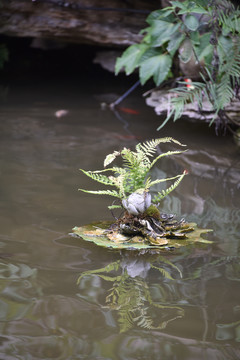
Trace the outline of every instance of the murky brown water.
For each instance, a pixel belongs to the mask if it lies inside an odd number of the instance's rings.
[[[143,100],[133,95],[125,101],[124,106],[139,110],[139,115],[121,114],[123,118],[118,120],[112,112],[100,110],[98,89],[94,88],[76,93],[76,89],[63,87],[53,88],[36,86],[30,89],[15,88],[1,105],[0,112],[1,195],[0,232],[1,261],[0,266],[0,325],[1,329],[0,358],[9,360],[52,359],[96,359],[103,360],[132,359],[227,360],[240,358],[240,296],[239,235],[240,231],[239,188],[239,153],[231,137],[215,137],[214,129],[208,129],[206,124],[195,124],[183,121],[168,125],[160,132],[155,131],[160,121],[151,108],[146,108]],[[126,146],[133,147],[137,142],[161,136],[171,136],[188,145],[189,151],[169,161],[162,161],[155,170],[156,176],[172,176],[186,168],[190,174],[176,191],[163,202],[163,209],[197,222],[200,226],[214,229],[214,234],[207,237],[215,241],[213,245],[197,248],[188,248],[162,257],[137,255],[102,249],[68,235],[72,227],[96,220],[112,219],[106,207],[112,200],[78,192],[78,187],[96,189],[97,185],[78,171],[79,168],[90,169],[102,168],[102,161],[108,153]],[[66,109],[70,111],[65,117],[57,118],[53,114],[60,109]],[[103,268],[103,272],[85,273]],[[176,267],[183,272],[182,279]],[[83,277],[77,282],[79,276],[84,273]]]

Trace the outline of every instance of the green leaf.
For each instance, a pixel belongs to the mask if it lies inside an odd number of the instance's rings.
[[[123,67],[124,68],[125,68],[126,75],[130,74],[138,67],[140,58],[148,48],[149,47],[145,44],[135,44],[137,45],[132,45],[125,50],[122,55],[122,56],[117,59],[115,69],[115,74],[117,75]]]
[[[146,22],[150,25],[152,25],[154,20],[158,20],[163,19],[166,21],[172,22],[175,21],[175,17],[173,14],[173,9],[172,7],[168,7],[166,8],[154,11],[147,17]]]
[[[189,14],[185,16],[184,23],[188,29],[192,31],[196,31],[197,30],[199,26],[199,22],[197,18],[193,15]]]
[[[161,84],[165,79],[167,76],[172,64],[172,58],[168,55],[160,55],[149,58],[140,65],[140,70],[139,74],[141,83],[142,85],[145,84],[148,79],[153,76],[153,78],[157,86]]]
[[[167,22],[162,20],[155,20],[153,23],[151,30],[152,39],[151,46],[156,47],[162,46],[165,42],[169,41],[173,35],[175,33],[179,30],[180,24],[176,24],[171,22]]]
[[[199,32],[191,32],[190,34],[190,38],[193,45],[197,45],[197,47],[200,43],[200,39]]]
[[[199,60],[207,59],[207,63],[211,63],[212,58],[213,54],[213,45],[210,44],[210,41],[211,33],[205,33],[199,37],[199,44],[198,46],[194,46],[197,56]]]
[[[172,6],[176,7],[174,8],[186,9],[187,9],[187,8],[184,3],[177,1],[171,1]]]
[[[186,8],[179,11],[178,14],[181,15],[188,13],[193,13],[204,14],[208,15],[208,12],[204,9],[200,7],[192,7],[194,8],[186,9]]]
[[[221,35],[218,39],[218,44],[217,49],[221,64],[222,63],[223,63],[226,58],[228,54],[232,52],[233,46],[234,45],[233,41],[230,37],[226,37]]]
[[[141,65],[145,60],[149,60],[148,59],[153,57],[156,56],[162,55],[163,53],[161,48],[149,48],[149,49],[145,51],[145,52],[142,56],[140,60],[140,64],[138,65]]]
[[[169,42],[167,48],[168,52],[172,54],[170,55],[173,56],[178,49],[180,45],[184,40],[185,39],[185,35],[179,32],[175,32],[177,33],[174,33]]]

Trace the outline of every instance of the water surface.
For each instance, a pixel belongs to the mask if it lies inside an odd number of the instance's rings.
[[[117,115],[108,110],[101,110],[99,103],[104,99],[108,100],[124,91],[123,85],[100,84],[83,88],[67,85],[44,85],[27,87],[21,86],[12,89],[0,109],[0,154],[1,168],[0,256],[0,322],[1,330],[0,357],[8,360],[53,359],[181,359],[192,360],[203,359],[239,359],[240,325],[240,298],[239,235],[240,231],[239,188],[239,152],[230,136],[216,137],[213,128],[208,129],[206,125],[180,120],[175,124],[170,123],[160,132],[155,131],[161,121],[136,93],[123,102],[123,106],[139,110],[139,116],[121,112]],[[153,176],[173,176],[187,168],[189,173],[177,190],[162,203],[162,211],[171,212],[190,221],[196,221],[200,227],[213,228],[213,234],[207,237],[213,241],[212,245],[184,249],[164,255],[144,255],[106,250],[68,235],[72,228],[97,220],[110,220],[112,216],[107,209],[112,200],[78,192],[78,187],[98,190],[98,186],[77,169],[101,169],[104,157],[109,153],[124,147],[134,147],[137,142],[164,136],[171,136],[188,145],[189,151],[168,161],[164,158],[153,171]],[[54,114],[59,109],[66,109],[70,112],[64,117],[57,118]],[[165,145],[160,148],[164,151],[169,148]],[[108,95],[112,91],[116,95]]]

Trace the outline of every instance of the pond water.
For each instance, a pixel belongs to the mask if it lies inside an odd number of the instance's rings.
[[[93,359],[104,360],[130,359],[235,360],[240,358],[240,263],[239,152],[231,136],[215,136],[214,128],[208,128],[206,124],[196,124],[183,120],[169,124],[160,132],[155,131],[161,120],[145,104],[138,90],[126,99],[121,106],[137,110],[140,114],[131,114],[121,110],[117,114],[100,108],[100,101],[110,101],[125,91],[131,82],[120,82],[71,85],[71,83],[19,85],[11,88],[0,109],[1,198],[0,229],[0,293],[0,358],[9,360],[52,359]],[[72,228],[98,220],[112,220],[106,205],[111,204],[112,198],[95,196],[79,192],[77,188],[98,189],[98,185],[82,174],[78,168],[89,170],[101,169],[104,157],[114,150],[135,146],[137,142],[170,135],[188,146],[189,152],[159,162],[152,176],[173,176],[188,168],[189,174],[174,193],[163,201],[161,210],[197,223],[201,227],[214,229],[207,237],[213,244],[186,248],[160,255],[146,255],[100,248],[69,235]],[[55,112],[62,109],[70,111],[64,116],[56,117]],[[169,149],[167,145],[161,146],[162,151]]]

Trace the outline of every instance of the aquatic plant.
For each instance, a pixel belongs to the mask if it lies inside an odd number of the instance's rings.
[[[151,180],[150,172],[157,161],[164,157],[176,154],[179,154],[183,152],[178,150],[161,153],[152,160],[151,158],[157,153],[159,144],[172,142],[181,146],[185,146],[178,141],[170,137],[165,137],[152,140],[137,144],[134,151],[126,148],[120,151],[115,151],[112,153],[107,155],[104,161],[104,165],[105,169],[94,171],[87,171],[80,169],[87,176],[96,181],[105,185],[114,187],[118,190],[99,190],[95,191],[82,189],[79,190],[87,193],[101,195],[107,195],[115,197],[122,201],[122,205],[110,205],[109,209],[119,208],[123,206],[130,214],[136,215],[144,213],[149,208],[151,204],[158,204],[162,199],[173,191],[180,183],[188,171],[185,171],[181,174],[170,178]],[[152,200],[149,190],[152,186],[170,180],[176,180],[173,184],[165,190],[159,191]],[[119,156],[122,158],[123,163],[122,167],[116,166],[109,168],[105,168],[109,165]],[[111,175],[107,176],[104,173],[111,172]]]
[[[92,241],[99,246],[110,247],[121,249],[125,248],[138,249],[148,249],[154,246],[156,248],[172,248],[182,246],[188,243],[199,242],[208,242],[200,237],[201,233],[210,231],[197,228],[195,223],[186,223],[183,218],[179,221],[174,219],[174,215],[170,214],[160,214],[158,207],[160,201],[177,187],[187,173],[186,169],[182,174],[169,178],[152,180],[150,174],[151,170],[158,160],[166,156],[182,153],[183,151],[176,150],[158,154],[154,159],[150,159],[157,153],[159,143],[165,143],[172,142],[181,146],[185,146],[178,141],[169,137],[152,140],[142,143],[136,145],[135,151],[125,148],[120,151],[115,151],[107,156],[104,161],[104,168],[113,162],[119,155],[123,161],[123,167],[116,166],[102,170],[92,171],[87,171],[80,169],[82,172],[92,179],[107,186],[113,186],[117,190],[92,190],[78,189],[84,192],[99,195],[109,195],[118,198],[122,204],[118,205],[114,204],[109,206],[110,210],[117,208],[123,208],[125,211],[113,224],[104,222],[80,227],[73,228],[73,234],[82,238],[87,241]],[[175,180],[172,185],[165,190],[158,192],[152,199],[149,189],[154,185],[169,180]],[[102,174],[110,171],[111,175]]]

